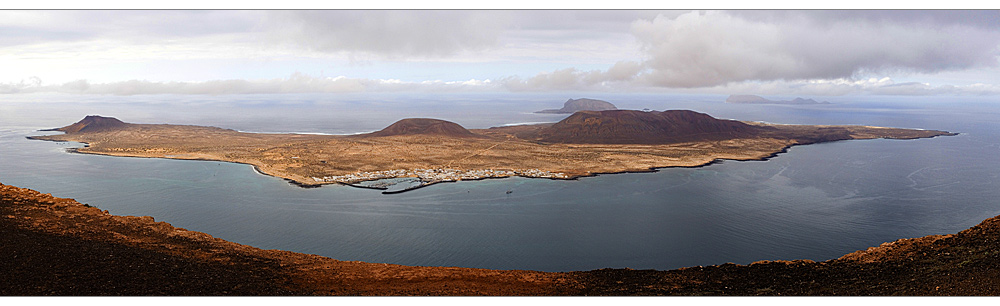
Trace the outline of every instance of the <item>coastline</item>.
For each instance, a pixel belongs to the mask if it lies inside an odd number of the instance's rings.
[[[699,168],[728,160],[739,161],[765,161],[787,152],[791,146],[847,140],[878,139],[915,139],[959,135],[951,132],[862,126],[813,126],[789,125],[752,138],[739,138],[717,141],[695,141],[662,145],[594,144],[549,144],[530,141],[495,129],[476,130],[480,137],[472,139],[427,135],[388,136],[362,139],[338,136],[255,134],[209,127],[188,126],[127,124],[124,128],[114,131],[32,136],[27,139],[60,142],[72,141],[82,143],[83,148],[68,148],[66,152],[109,156],[214,161],[250,165],[258,174],[280,178],[292,185],[304,188],[317,188],[331,183],[386,191],[385,194],[396,194],[444,182],[510,177],[539,178],[570,180],[609,174],[656,172],[665,168]],[[356,183],[401,177],[417,177],[425,183],[400,190],[370,188]],[[147,141],[152,134],[158,141]],[[323,151],[341,153],[332,155]]]
[[[94,152],[80,151],[79,148],[65,148],[66,153],[114,157],[137,158],[157,159],[205,161],[219,162],[244,165],[250,166],[254,172],[260,175],[281,179],[287,182],[291,185],[306,189],[322,187],[325,184],[307,184],[291,179],[269,174],[261,170],[258,166],[253,164],[219,159],[191,158],[182,158],[163,156],[165,157],[124,155],[119,155],[100,152]],[[48,141],[53,142],[74,142],[83,144],[83,148],[91,147],[89,143],[80,141],[36,138],[36,136],[26,136],[25,138],[32,140]]]
[[[166,157],[137,156],[131,155],[119,155],[100,152],[91,152],[81,151],[77,148],[66,148],[67,153],[85,154],[118,157],[146,158],[224,162],[251,166],[254,172],[261,175],[282,179],[291,185],[306,189],[319,188],[328,185],[341,185],[365,189],[382,190],[382,194],[397,194],[422,188],[440,183],[450,183],[464,181],[475,181],[489,179],[500,179],[514,176],[533,179],[572,180],[603,175],[608,175],[634,173],[652,173],[657,172],[661,169],[678,168],[701,168],[728,161],[746,162],[751,161],[767,161],[788,152],[790,148],[797,146],[853,140],[893,139],[898,140],[913,140],[943,136],[953,136],[960,135],[960,133],[947,133],[928,137],[912,138],[882,138],[860,139],[843,139],[805,143],[797,143],[786,145],[779,150],[763,156],[742,159],[726,158],[717,158],[695,165],[675,165],[618,171],[598,172],[570,175],[566,177],[542,177],[523,175],[515,175],[500,177],[487,176],[475,178],[465,178],[458,180],[439,180],[395,191],[385,191],[389,188],[370,187],[346,182],[325,182],[313,183],[301,182],[294,179],[269,174],[261,170],[259,166],[254,164],[216,159]],[[77,142],[83,144],[83,148],[91,147],[89,143],[77,141],[35,138],[35,136],[27,136],[26,139],[56,142]],[[364,180],[357,182],[375,181],[383,178]]]
[[[775,261],[764,260],[745,265],[731,264],[691,267],[665,271],[620,269],[562,272],[409,266],[337,260],[320,256],[276,250],[265,250],[220,239],[205,233],[189,231],[149,217],[115,216],[94,206],[0,183],[0,265],[21,265],[0,277],[0,295],[238,295],[247,296],[270,295],[297,296],[301,295],[508,296],[671,295],[735,295],[739,296],[826,295],[876,296],[887,295],[1000,295],[1000,272],[1000,216],[990,218],[966,230],[953,234],[900,239],[819,263],[811,260]],[[62,277],[51,278],[53,272]]]

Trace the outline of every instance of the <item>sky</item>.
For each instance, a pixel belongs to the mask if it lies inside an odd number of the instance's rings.
[[[55,92],[73,94],[192,94],[413,92],[430,93],[469,92],[622,92],[833,96],[856,95],[1000,95],[1000,10],[457,10],[0,10],[0,94]]]

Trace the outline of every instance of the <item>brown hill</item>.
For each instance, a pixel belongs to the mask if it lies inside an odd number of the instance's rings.
[[[670,110],[661,112],[653,111],[649,112],[630,110],[611,110],[599,112],[587,111],[577,112],[563,120],[539,131],[536,140],[553,143],[610,144],[665,144],[694,141],[708,141],[738,138],[750,138],[761,132],[763,128],[749,125],[738,121],[717,119],[706,114],[687,110]]]
[[[94,115],[88,115],[83,119],[69,126],[54,129],[54,130],[69,133],[81,133],[90,132],[105,131],[123,128],[129,125],[113,117],[105,117]]]
[[[384,136],[411,135],[431,135],[457,137],[477,137],[477,136],[458,124],[448,121],[436,119],[422,118],[409,118],[400,120],[385,128],[379,131],[368,134],[360,135],[361,136],[383,137]]]
[[[538,111],[535,113],[573,113],[579,111],[594,111],[615,110],[618,108],[611,103],[606,101],[586,98],[581,98],[579,99],[570,99],[566,101],[561,109],[550,109]]]

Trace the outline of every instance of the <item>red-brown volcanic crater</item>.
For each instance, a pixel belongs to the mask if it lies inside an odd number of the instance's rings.
[[[400,120],[385,128],[379,131],[367,134],[359,135],[360,136],[380,137],[387,136],[410,135],[429,135],[459,137],[479,137],[460,125],[453,122],[443,120],[426,118],[409,118]]]
[[[539,131],[536,140],[553,143],[598,144],[666,144],[695,141],[709,141],[739,138],[752,138],[765,130],[765,128],[731,120],[717,119],[706,114],[687,110],[650,111],[620,110],[610,110],[606,111],[585,111],[577,112],[563,120]]]

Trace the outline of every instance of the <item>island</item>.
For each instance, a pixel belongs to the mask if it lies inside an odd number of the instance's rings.
[[[616,106],[609,102],[601,100],[585,98],[578,99],[570,99],[566,101],[561,109],[548,109],[534,112],[536,113],[555,114],[570,114],[579,111],[593,111],[616,110]]]
[[[579,111],[556,123],[469,129],[445,120],[426,118],[403,119],[377,132],[355,135],[268,134],[246,133],[224,128],[182,125],[125,123],[115,118],[91,116],[65,127],[54,129],[65,134],[28,137],[37,140],[82,142],[88,145],[73,152],[117,156],[223,161],[253,165],[260,173],[283,178],[301,187],[314,187],[326,184],[341,184],[386,190],[390,194],[440,183],[516,176],[532,178],[572,179],[600,174],[655,171],[665,167],[699,167],[721,160],[765,160],[785,151],[791,146],[852,139],[914,139],[956,134],[943,131],[865,126],[787,125],[719,119],[703,113],[687,110],[647,111],[626,110]],[[389,190],[383,185],[358,185],[363,182],[414,177],[421,183],[403,190]]]
[[[789,104],[796,105],[819,104],[832,104],[826,101],[820,102],[813,99],[806,99],[798,97],[791,100],[780,100],[782,101],[771,100],[755,95],[730,95],[725,101],[726,103],[745,104]]]
[[[1000,295],[1000,273],[1000,215],[958,233],[897,240],[829,260],[759,261],[747,265],[731,264],[691,267],[665,271],[621,268],[566,272],[479,269],[450,267],[425,267],[338,260],[320,256],[277,250],[265,250],[220,239],[204,233],[179,228],[147,216],[117,216],[100,209],[100,203],[86,204],[33,190],[0,184],[0,272],[0,296],[64,295],[87,296],[133,295],[176,295],[187,296],[222,295],[245,296],[272,295],[345,295],[354,296],[387,295],[419,296],[524,295],[739,295],[743,296],[828,295],[873,296],[912,295]]]

